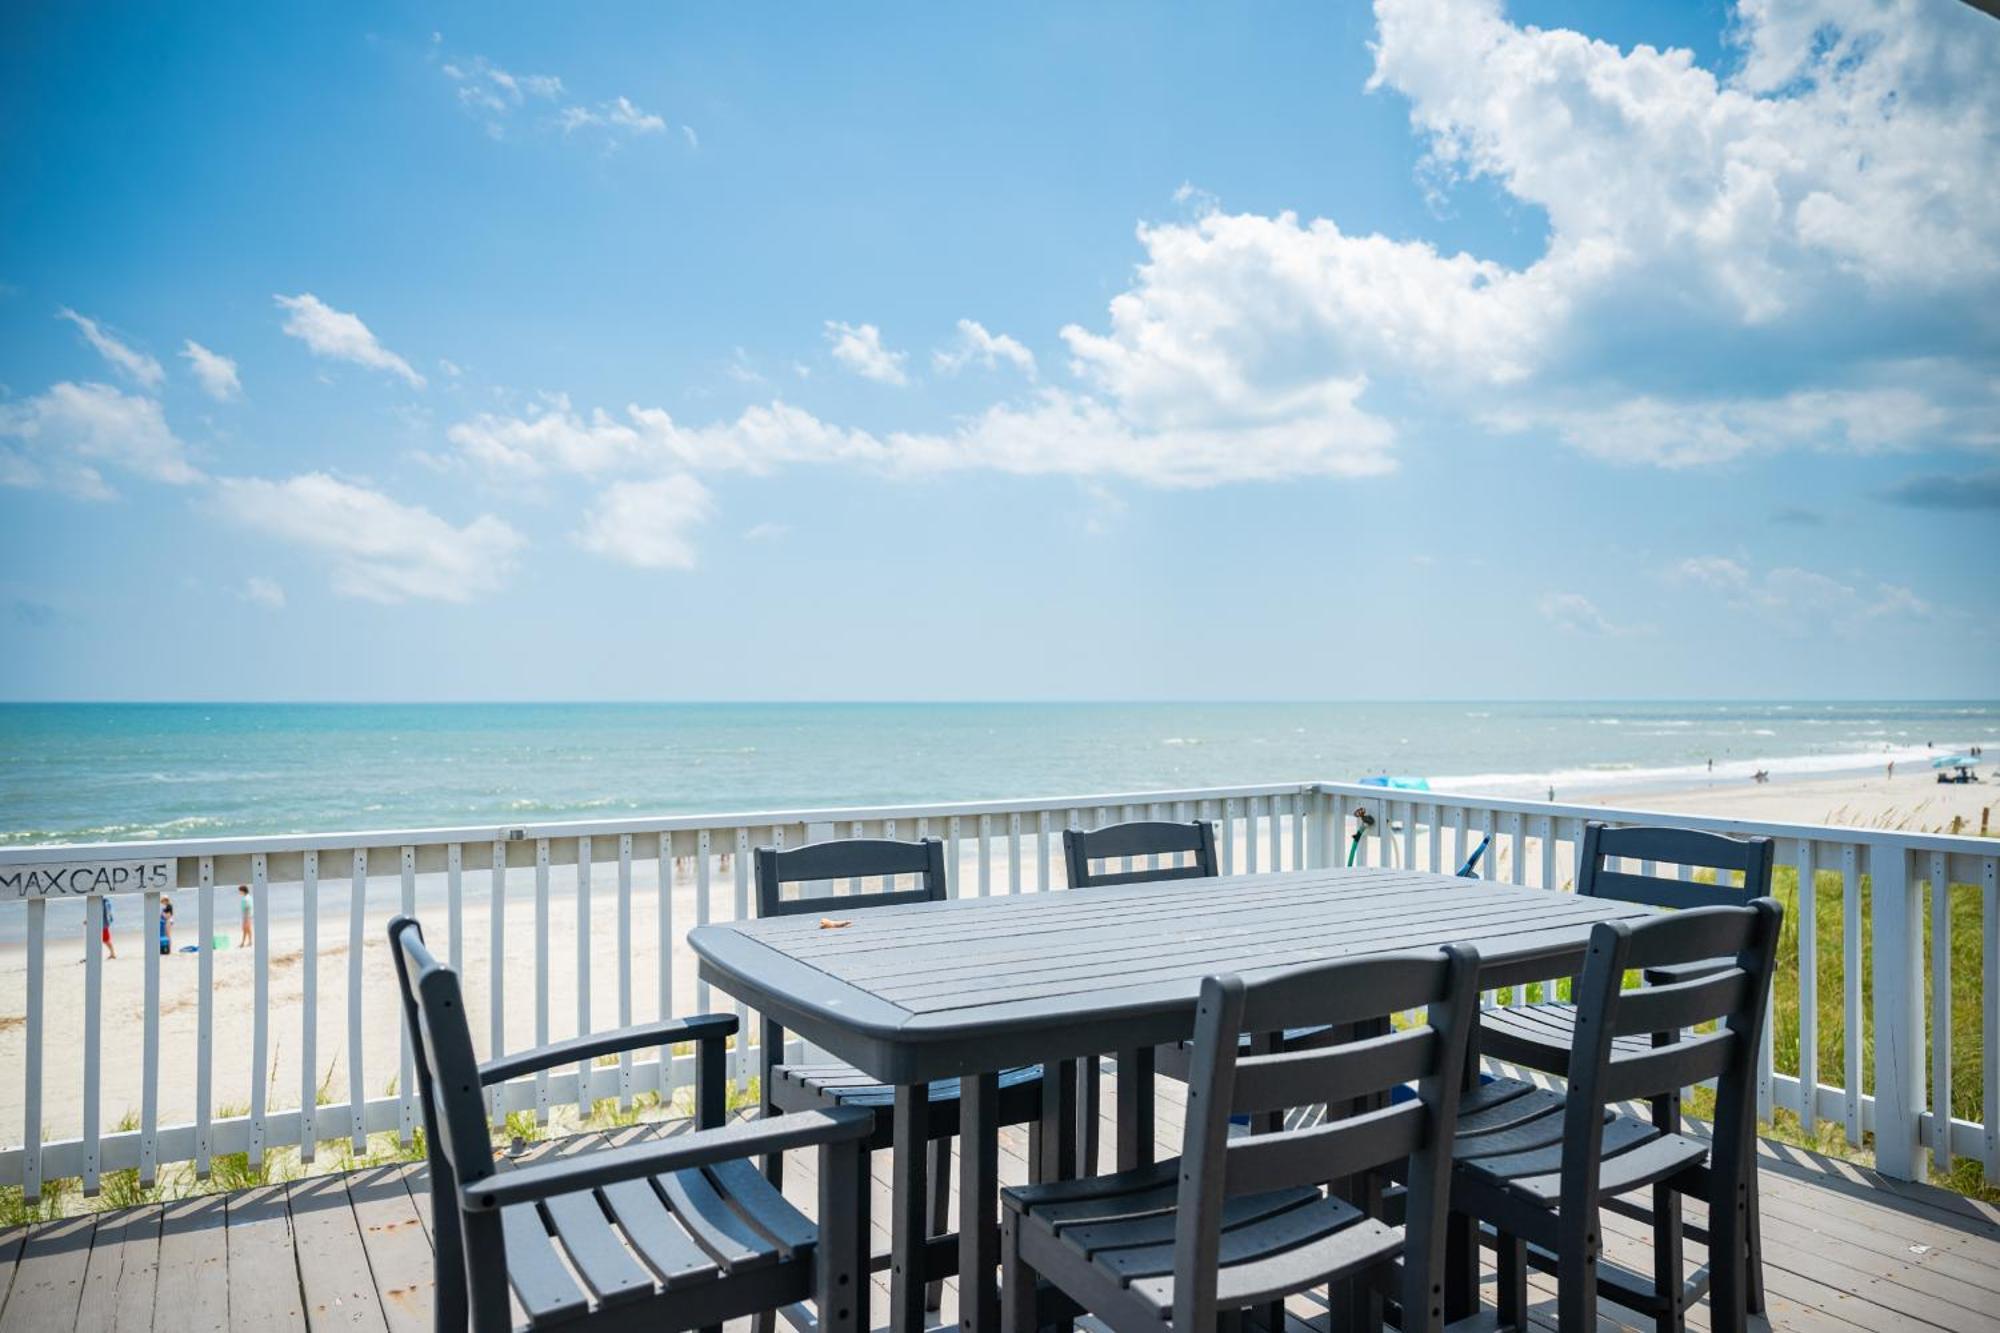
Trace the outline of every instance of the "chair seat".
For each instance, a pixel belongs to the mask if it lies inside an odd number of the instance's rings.
[[[1114,1175],[1002,1191],[1003,1206],[1013,1214],[1023,1260],[1052,1277],[1083,1264],[1163,1319],[1171,1314],[1174,1298],[1173,1247],[1180,1162],[1176,1159]],[[1404,1233],[1367,1216],[1352,1205],[1305,1186],[1232,1197],[1224,1204],[1219,1254],[1218,1305],[1226,1309],[1253,1305],[1339,1278],[1399,1252]]]
[[[876,1081],[855,1067],[840,1062],[808,1065],[780,1065],[773,1067],[767,1097],[782,1112],[834,1106],[854,1106],[877,1110],[886,1135],[889,1110],[893,1109],[895,1088]],[[1032,1064],[1000,1072],[999,1124],[1021,1124],[1034,1119],[1040,1114],[1042,1066]],[[957,1133],[960,1080],[954,1078],[935,1080],[928,1085],[931,1112],[929,1126],[932,1139],[950,1137]]]
[[[1454,1144],[1454,1194],[1462,1187],[1495,1191],[1542,1208],[1555,1208],[1560,1200],[1566,1102],[1563,1093],[1511,1079],[1499,1079],[1467,1093],[1462,1100]],[[1599,1180],[1600,1194],[1610,1198],[1681,1175],[1707,1162],[1708,1143],[1682,1135],[1663,1132],[1650,1123],[1606,1110]]]
[[[789,1278],[805,1296],[817,1231],[746,1159],[552,1197],[539,1203],[510,1205],[501,1210],[509,1282],[531,1329],[544,1328],[609,1308],[751,1272],[759,1286],[776,1287]]]
[[[1577,1011],[1576,1005],[1564,1002],[1544,1002],[1530,1005],[1483,1010],[1480,1016],[1479,1042],[1480,1056],[1559,1076],[1567,1076]],[[1613,1039],[1613,1056],[1636,1054],[1653,1048],[1649,1036],[1626,1036]]]

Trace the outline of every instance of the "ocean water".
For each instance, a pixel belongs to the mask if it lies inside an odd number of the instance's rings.
[[[2000,743],[2000,702],[1714,702],[953,704],[0,705],[0,844],[479,824],[668,812],[721,811],[1082,794],[1244,783],[1355,779],[1374,774],[1425,776],[1439,790],[1538,796],[1701,781],[1767,770],[1777,779],[1925,761],[1949,750]]]

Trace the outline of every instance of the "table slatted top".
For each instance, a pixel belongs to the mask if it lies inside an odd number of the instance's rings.
[[[701,927],[690,934],[704,978],[884,1081],[907,1081],[1003,1067],[1014,1060],[1057,1058],[1133,1047],[1186,1036],[1201,978],[1230,971],[1248,977],[1365,954],[1431,949],[1458,941],[1480,949],[1486,984],[1502,985],[1574,972],[1596,922],[1649,916],[1645,906],[1493,882],[1388,868],[1351,868],[1160,882],[858,910],[843,915],[839,898],[828,899],[823,917],[850,923],[830,930],[813,914]]]

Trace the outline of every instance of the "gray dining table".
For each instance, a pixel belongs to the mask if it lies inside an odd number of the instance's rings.
[[[1370,866],[1192,879],[872,908],[841,919],[836,897],[824,918],[810,915],[705,925],[689,934],[702,978],[893,1090],[891,1328],[906,1333],[925,1327],[925,1282],[956,1272],[961,1279],[959,1324],[969,1333],[997,1330],[998,1076],[1003,1069],[1039,1062],[1047,1066],[1037,1179],[1063,1178],[1075,1170],[1077,1058],[1120,1053],[1116,1104],[1118,1165],[1125,1168],[1150,1162],[1152,1049],[1191,1035],[1200,980],[1215,973],[1258,975],[1363,955],[1471,943],[1482,956],[1482,986],[1502,988],[1580,971],[1592,925],[1652,914],[1646,906],[1496,882]],[[928,1083],[960,1078],[960,1221],[955,1245],[929,1242],[925,1222]]]

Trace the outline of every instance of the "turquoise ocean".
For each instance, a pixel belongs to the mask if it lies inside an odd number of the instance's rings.
[[[2000,743],[2000,702],[1702,702],[711,704],[0,704],[0,844],[506,823],[666,812],[731,811],[1098,793],[1393,774],[1425,777],[1438,789],[1537,797],[1708,781],[1768,770],[1777,781],[1926,760],[1957,749]]]

